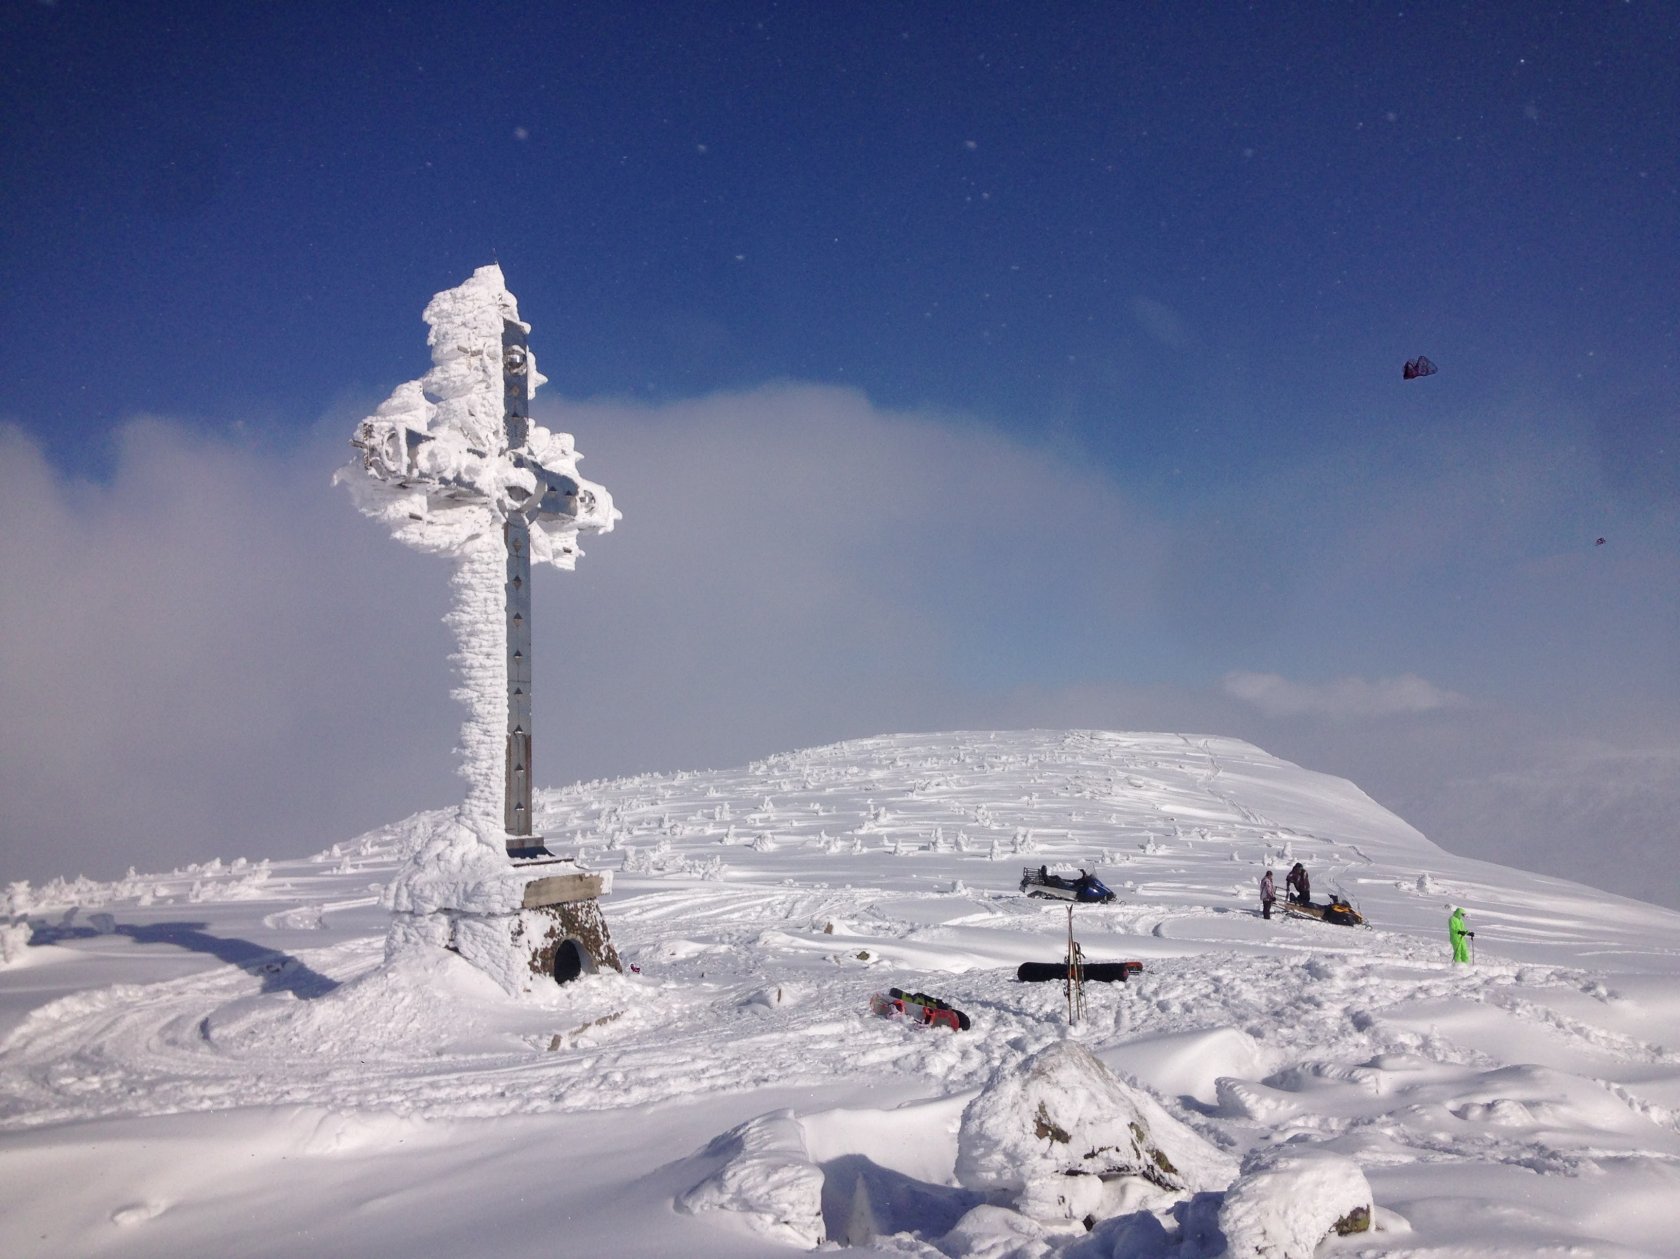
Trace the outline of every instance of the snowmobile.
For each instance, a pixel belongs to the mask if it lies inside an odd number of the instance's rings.
[[[1284,907],[1287,913],[1340,925],[1364,925],[1364,917],[1342,897],[1333,894],[1325,904],[1317,904],[1311,901],[1287,900]]]
[[[969,1030],[970,1017],[941,1000],[922,993],[906,993],[895,987],[884,993],[873,993],[870,1004],[871,1012],[882,1017],[903,1017],[923,1025],[948,1027],[954,1031]]]
[[[1042,865],[1036,869],[1029,867],[1023,869],[1020,890],[1031,897],[1068,900],[1083,903],[1109,903],[1116,899],[1115,894],[1097,878],[1082,869],[1077,877],[1052,874]]]

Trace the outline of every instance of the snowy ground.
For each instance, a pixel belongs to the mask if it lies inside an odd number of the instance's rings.
[[[821,1177],[825,1236],[867,1254],[1128,1256],[1217,1254],[1220,1240],[1139,1217],[1026,1238],[960,1221],[980,1200],[953,1177],[962,1107],[1037,1051],[1070,1035],[1232,1159],[1292,1138],[1353,1160],[1373,1188],[1379,1232],[1326,1243],[1321,1254],[1674,1256],[1680,1247],[1680,913],[1449,855],[1345,782],[1297,768],[1234,740],[1168,735],[1032,732],[892,736],[779,756],[742,769],[591,783],[543,794],[541,827],[554,847],[616,874],[607,919],[632,975],[599,974],[519,1002],[449,953],[382,966],[387,915],[378,900],[399,859],[446,815],[422,814],[304,861],[246,863],[14,891],[0,983],[0,1252],[10,1256],[578,1255],[749,1257],[802,1249],[743,1211],[678,1209],[723,1166],[732,1129],[776,1112]],[[1089,960],[1142,960],[1131,984],[1091,986],[1087,1021],[1070,1032],[1062,988],[1014,982],[1020,961],[1058,959],[1069,927],[1065,905],[1018,894],[1022,866],[1097,869],[1120,901],[1076,910],[1074,927]],[[1368,917],[1367,929],[1257,916],[1257,875],[1305,861],[1318,894],[1341,888]],[[869,994],[893,986],[931,991],[970,1013],[971,1031],[924,1030],[868,1015]],[[1465,905],[1479,951],[1472,967],[1451,966],[1444,925],[1451,905]]]

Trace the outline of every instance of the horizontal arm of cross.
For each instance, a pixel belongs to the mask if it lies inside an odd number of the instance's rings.
[[[439,475],[422,469],[421,449],[435,438],[398,421],[371,416],[360,425],[350,443],[363,452],[363,465],[371,475],[396,489],[420,489],[432,497],[458,502],[492,502],[492,495],[479,483],[460,474]],[[549,471],[527,453],[511,449],[495,455],[511,468],[529,473],[537,485],[535,496],[521,484],[503,482],[501,487],[506,501],[492,504],[504,510],[518,511],[532,519],[574,519],[593,508],[592,496],[567,474]],[[467,453],[481,461],[494,457],[489,452],[468,448]]]
[[[535,478],[538,488],[534,511],[528,501],[528,495],[520,499],[520,507],[528,515],[538,518],[576,518],[580,512],[592,510],[594,497],[589,491],[581,489],[577,481],[568,475],[549,471],[530,457],[511,450],[507,456],[514,466],[530,472]],[[526,495],[523,487],[509,485],[508,493],[512,496]]]

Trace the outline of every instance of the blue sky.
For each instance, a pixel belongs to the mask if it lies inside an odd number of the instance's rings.
[[[1680,138],[1680,15],[1668,4],[1460,5],[609,5],[84,4],[5,4],[0,111],[0,331],[11,350],[0,393],[13,480],[6,580],[15,788],[37,794],[8,826],[102,835],[119,815],[79,816],[42,785],[41,764],[87,754],[113,781],[177,784],[133,811],[204,810],[201,825],[122,822],[161,857],[213,851],[217,816],[261,812],[273,845],[447,801],[447,678],[419,697],[414,671],[441,658],[442,575],[376,537],[323,485],[357,417],[426,365],[420,308],[489,260],[501,262],[550,377],[547,422],[567,424],[627,518],[552,595],[572,643],[598,644],[564,701],[597,704],[596,735],[554,750],[554,777],[709,764],[882,729],[1025,723],[1210,729],[1356,780],[1451,847],[1487,842],[1490,781],[1562,781],[1583,755],[1619,757],[1617,820],[1556,822],[1543,855],[1519,826],[1489,854],[1541,866],[1613,824],[1651,844],[1652,793],[1680,742]],[[132,751],[180,720],[178,685],[131,709],[108,699],[196,634],[255,632],[201,613],[237,591],[251,618],[284,599],[290,632],[192,683],[207,707],[236,707],[253,670],[272,694],[335,681],[292,726],[226,752],[251,795],[205,793],[185,735],[167,768]],[[301,822],[285,783],[306,772],[324,784],[367,738],[396,742],[385,787]],[[132,602],[77,630],[96,669],[63,658],[63,623],[93,596],[40,588],[72,579],[133,581]],[[412,735],[335,715],[377,677],[381,695],[415,690]],[[195,539],[223,527],[246,543],[218,553],[230,586],[175,572]],[[394,606],[408,617],[399,663],[340,677],[333,662],[384,642]],[[96,751],[74,721],[41,724],[41,704],[104,711]],[[667,565],[715,510],[720,546],[680,571]],[[0,857],[35,876],[63,871],[20,842]],[[767,633],[806,647],[757,676]],[[1401,363],[1421,353],[1440,374],[1403,383]],[[774,609],[807,598],[827,614],[808,622]]]
[[[567,392],[673,398],[780,377],[857,385],[885,405],[950,407],[1045,441],[1066,441],[1141,478],[1166,478],[1186,459],[1217,473],[1538,390],[1578,407],[1635,410],[1661,403],[1675,367],[1675,116],[1680,113],[1680,19],[1663,4],[1591,4],[1514,14],[1479,6],[1051,6],[1029,19],[1014,6],[623,5],[86,5],[8,5],[5,243],[7,336],[73,335],[100,367],[69,388],[55,355],[13,363],[0,402],[69,448],[62,429],[146,409],[297,424],[357,384],[376,389],[413,364],[411,292],[442,288],[494,254],[564,348]],[[1397,389],[1399,363],[1425,352],[1448,370],[1431,388]]]

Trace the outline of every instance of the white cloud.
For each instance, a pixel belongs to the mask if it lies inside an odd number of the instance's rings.
[[[1386,804],[1432,799],[1453,774],[1521,768],[1541,731],[1566,743],[1596,720],[1620,741],[1635,703],[1651,714],[1634,747],[1674,740],[1676,561],[1667,537],[1630,516],[1613,549],[1588,547],[1536,568],[1533,519],[1559,496],[1508,494],[1492,522],[1468,472],[1489,459],[1417,460],[1458,469],[1444,481],[1347,467],[1339,480],[1312,469],[1144,505],[1104,469],[1022,443],[963,418],[884,410],[854,391],[786,385],[665,405],[538,399],[538,419],[576,435],[586,475],[611,489],[626,518],[613,534],[589,539],[577,572],[536,574],[536,772],[541,785],[650,770],[723,767],[796,747],[887,731],[1029,726],[1172,730],[1243,737],[1301,764],[1350,777]],[[449,698],[448,563],[399,546],[329,484],[359,410],[328,422],[303,446],[278,450],[154,420],[125,427],[108,481],[63,477],[17,428],[0,433],[0,878],[105,875],[212,857],[301,855],[461,794],[451,757],[461,713]],[[1430,834],[1476,855],[1521,861],[1438,811]],[[1477,678],[1475,705],[1432,678]],[[1309,667],[1341,681],[1296,683]],[[1382,672],[1403,659],[1418,675]]]
[[[618,532],[590,540],[577,573],[540,572],[536,581],[537,774],[544,785],[650,769],[719,766],[835,737],[941,725],[973,710],[966,697],[1006,686],[1069,650],[1044,624],[1129,626],[1147,616],[1155,527],[1104,479],[975,426],[880,411],[852,391],[787,386],[657,408],[606,404],[548,405],[541,418],[576,433],[588,476],[605,482],[627,514]],[[460,794],[450,756],[461,715],[449,699],[448,564],[397,545],[328,483],[353,423],[283,453],[152,419],[125,427],[109,485],[62,478],[20,430],[0,427],[7,486],[0,509],[0,878],[105,873],[219,856],[301,854]]]
[[[152,419],[124,427],[110,484],[61,478],[17,429],[0,426],[0,464],[8,473],[0,513],[0,877],[119,872],[129,864],[308,852],[387,819],[399,798],[412,808],[441,804],[434,778],[384,726],[384,705],[412,720],[449,721],[447,697],[418,694],[389,646],[395,640],[443,653],[442,591],[429,592],[404,570],[418,559],[372,535],[325,482],[334,452],[317,447],[278,455]],[[432,766],[447,769],[448,725]]]
[[[1295,682],[1277,674],[1236,671],[1226,674],[1222,682],[1225,693],[1253,705],[1270,717],[1323,716],[1338,719],[1424,713],[1447,708],[1465,707],[1469,700],[1413,674],[1370,680],[1349,676],[1318,684]]]
[[[784,386],[654,409],[620,404],[576,404],[545,414],[545,423],[577,434],[586,474],[607,484],[626,519],[612,535],[591,541],[576,578],[537,584],[537,626],[566,623],[564,651],[569,659],[618,662],[611,669],[579,669],[566,681],[574,697],[622,728],[597,732],[635,744],[650,766],[723,765],[808,741],[942,725],[967,711],[974,691],[1000,693],[1027,676],[1088,667],[1082,627],[1140,639],[1151,612],[1161,529],[1104,478],[975,426],[876,408],[851,390]],[[578,599],[587,598],[593,614],[577,620]]]

